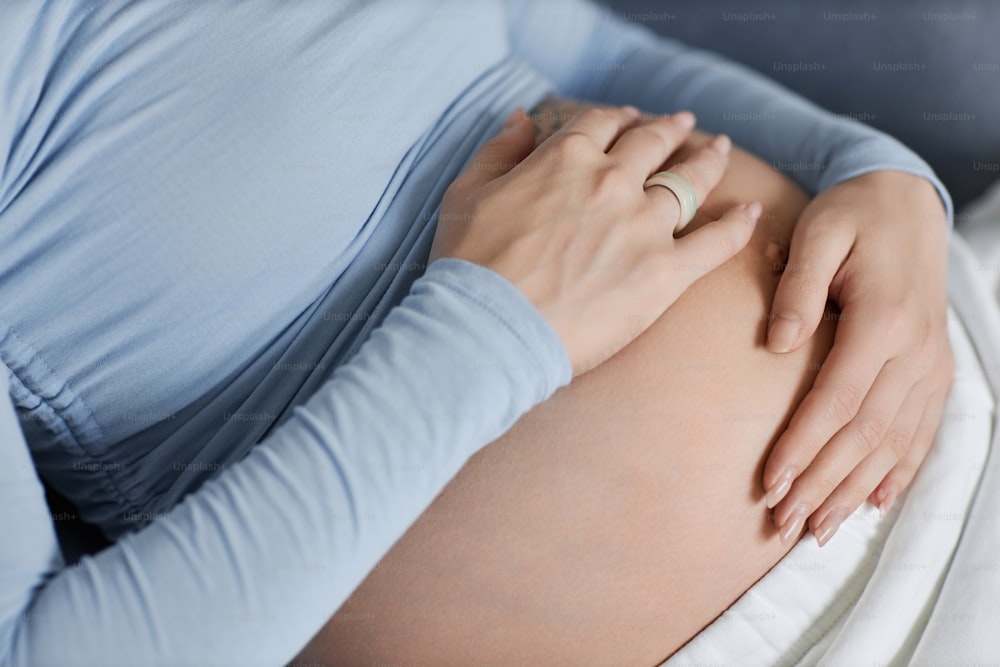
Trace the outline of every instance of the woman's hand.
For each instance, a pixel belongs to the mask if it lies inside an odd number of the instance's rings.
[[[843,520],[868,498],[885,513],[913,478],[933,442],[952,377],[954,364],[946,331],[946,289],[947,227],[942,203],[928,180],[901,172],[879,171],[853,178],[822,193],[803,212],[792,238],[789,260],[773,302],[768,347],[776,353],[797,349],[816,330],[829,295],[841,308],[834,346],[815,382],[771,452],[763,472],[768,506],[774,508],[774,522],[786,542],[798,537],[807,519],[820,546],[827,542]]]
[[[695,280],[728,260],[748,243],[761,207],[757,204],[734,207],[721,218],[675,240],[673,233],[681,212],[674,194],[662,187],[643,189],[644,182],[684,142],[695,122],[690,113],[644,119],[634,107],[582,110],[534,152],[535,128],[521,109],[512,114],[501,133],[483,147],[445,194],[430,258],[455,257],[489,267],[508,279],[536,306],[564,344],[576,376],[610,358],[652,324]],[[700,203],[719,181],[726,166],[730,144],[726,137],[720,137],[674,168],[690,180]]]

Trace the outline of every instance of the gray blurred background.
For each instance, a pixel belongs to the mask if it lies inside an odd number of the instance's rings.
[[[735,2],[731,0],[600,0],[631,22],[642,23],[662,34],[719,53],[754,68],[833,112],[849,114],[899,138],[930,162],[953,195],[957,210],[1000,178],[1000,0],[846,0],[818,2],[807,0],[768,0]],[[795,72],[775,70],[775,63],[822,62],[824,70]],[[887,71],[881,64],[916,64],[917,68],[907,71]]]

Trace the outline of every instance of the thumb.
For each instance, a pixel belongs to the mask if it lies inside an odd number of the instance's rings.
[[[796,228],[793,234],[788,260],[776,290],[771,309],[766,345],[771,352],[784,353],[796,350],[812,336],[821,321],[829,295],[830,285],[851,247],[850,235],[833,231],[821,235],[810,232],[808,224]]]
[[[476,189],[504,175],[531,153],[535,146],[535,137],[534,126],[527,114],[519,107],[507,119],[500,133],[481,147],[464,170],[454,182],[461,189]]]
[[[719,219],[701,226],[674,241],[674,246],[681,259],[681,267],[689,277],[684,288],[727,261],[746,246],[752,236],[755,224],[761,214],[762,208],[761,203],[756,203],[740,205],[729,210]]]

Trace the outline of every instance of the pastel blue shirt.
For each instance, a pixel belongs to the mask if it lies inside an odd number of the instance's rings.
[[[570,363],[556,334],[514,286],[491,270],[452,258],[426,265],[442,192],[515,106],[531,107],[548,92],[664,112],[692,108],[708,131],[724,131],[814,193],[869,170],[896,169],[926,176],[939,190],[951,217],[950,199],[927,165],[900,143],[853,121],[828,114],[743,68],[661,38],[586,2],[453,1],[107,0],[103,2],[8,0],[0,7],[0,363],[0,470],[0,665],[280,665],[312,637],[471,455],[571,379]],[[73,500],[116,544],[68,568],[61,557],[39,476]],[[753,112],[768,123],[731,122],[731,111]]]

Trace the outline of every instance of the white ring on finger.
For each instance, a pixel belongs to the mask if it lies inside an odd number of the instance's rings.
[[[644,190],[654,186],[661,186],[671,191],[677,199],[680,206],[680,219],[676,227],[675,232],[683,230],[695,216],[697,209],[697,195],[691,183],[684,177],[678,173],[671,171],[664,171],[654,174],[646,180],[643,186]]]

